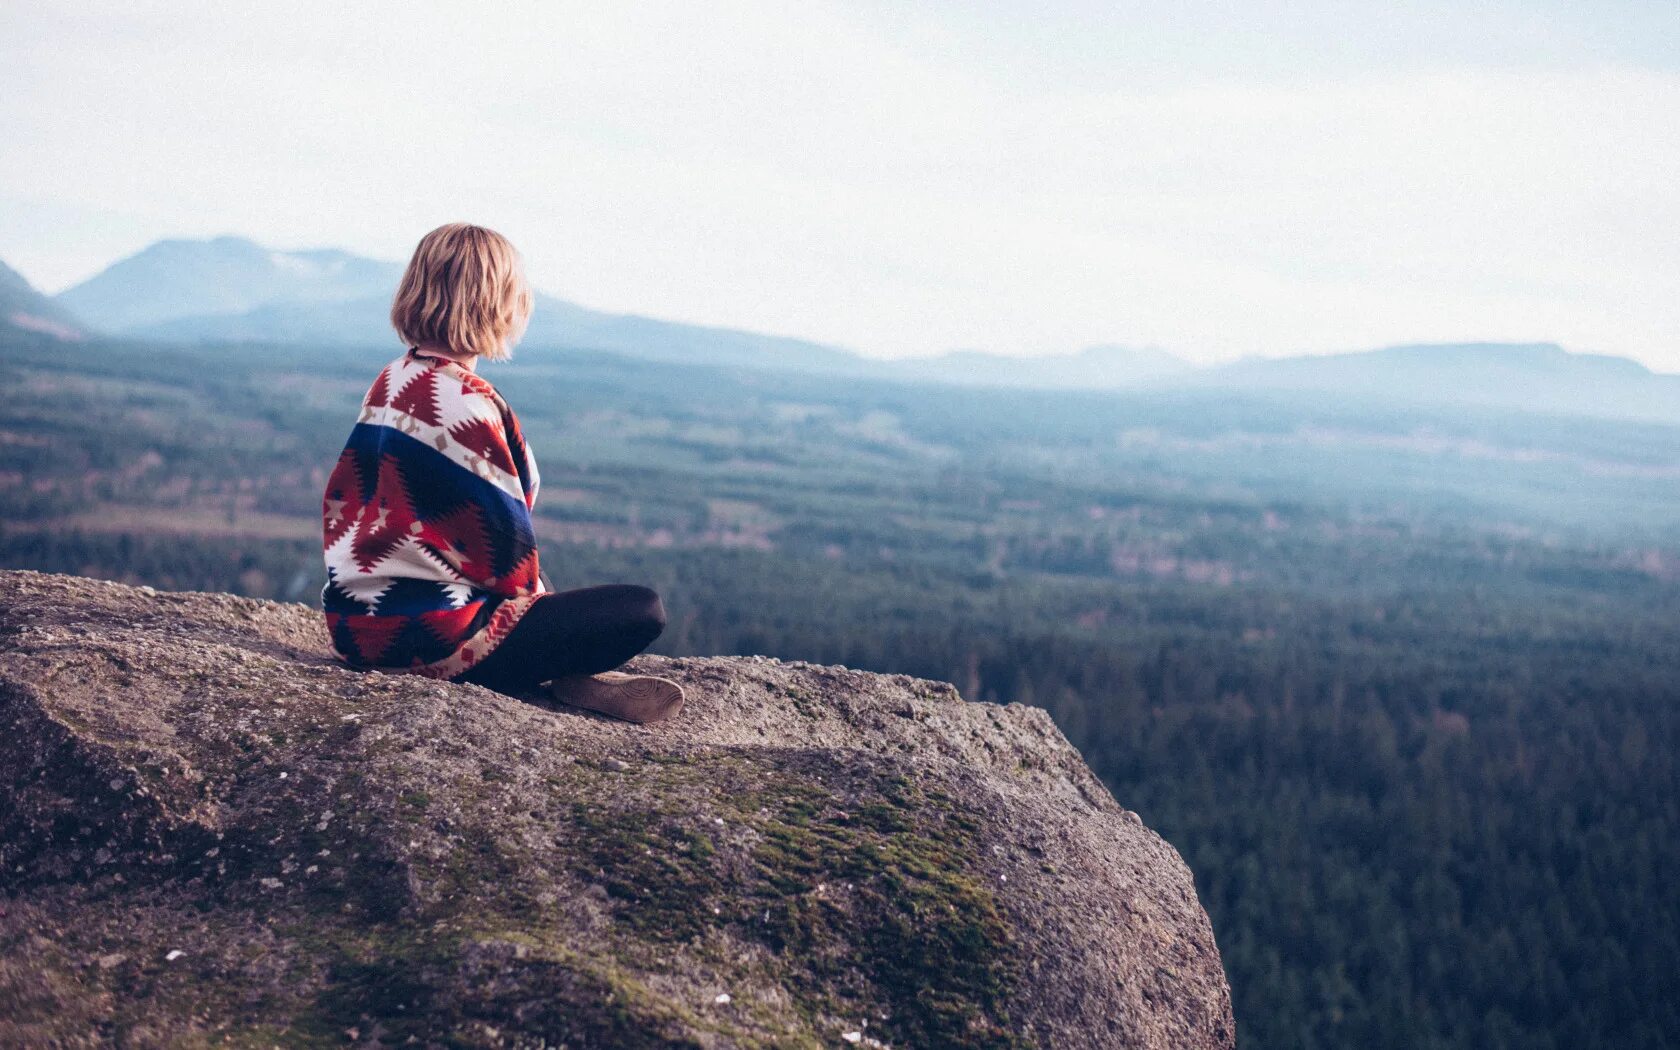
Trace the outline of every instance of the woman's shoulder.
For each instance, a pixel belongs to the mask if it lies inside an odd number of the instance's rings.
[[[505,403],[493,385],[472,371],[445,359],[416,353],[411,349],[387,364],[373,383],[365,400],[367,407],[386,407],[435,425],[474,418],[497,419],[505,412]]]

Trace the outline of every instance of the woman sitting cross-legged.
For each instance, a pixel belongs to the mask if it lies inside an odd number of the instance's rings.
[[[659,595],[645,587],[620,583],[553,593],[541,578],[531,516],[539,485],[537,466],[512,409],[476,368],[479,359],[504,360],[528,321],[533,300],[517,253],[507,239],[485,228],[451,223],[424,236],[407,268],[392,306],[392,323],[409,348],[381,371],[366,394],[358,420],[326,486],[322,504],[327,581],[322,602],[334,648],[351,666],[409,672],[521,694],[543,687],[558,700],[636,722],[669,717],[683,704],[682,688],[668,678],[608,673],[647,647],[664,630],[665,614]]]

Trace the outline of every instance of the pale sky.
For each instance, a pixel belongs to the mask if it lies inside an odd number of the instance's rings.
[[[1341,350],[1412,341],[1543,340],[1680,369],[1680,2],[1388,3],[751,3],[65,3],[37,0],[0,6],[0,257],[52,292],[157,239],[238,233],[281,248],[333,246],[401,261],[424,230],[456,218],[497,227],[521,246],[539,288],[593,307],[810,337],[886,357],[968,347],[1014,353],[1062,352],[1098,342],[1160,347],[1194,360]]]

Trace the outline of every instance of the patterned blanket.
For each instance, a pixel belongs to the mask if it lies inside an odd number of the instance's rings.
[[[538,491],[539,473],[512,411],[490,383],[456,363],[412,350],[383,369],[365,396],[360,416],[328,481],[323,498],[324,557],[329,578],[321,599],[334,647],[351,666],[403,670],[441,679],[459,674],[491,652],[543,592],[530,513]]]

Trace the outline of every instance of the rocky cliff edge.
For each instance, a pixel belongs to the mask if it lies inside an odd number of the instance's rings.
[[[396,1045],[599,1047],[1232,1047],[1230,995],[1206,915],[1179,855],[1111,797],[1041,709],[966,703],[945,683],[759,658],[639,658],[632,667],[680,679],[691,699],[676,721],[642,728],[449,683],[345,670],[330,659],[318,613],[307,607],[212,594],[162,593],[63,575],[0,572],[0,1043],[7,1046]]]

